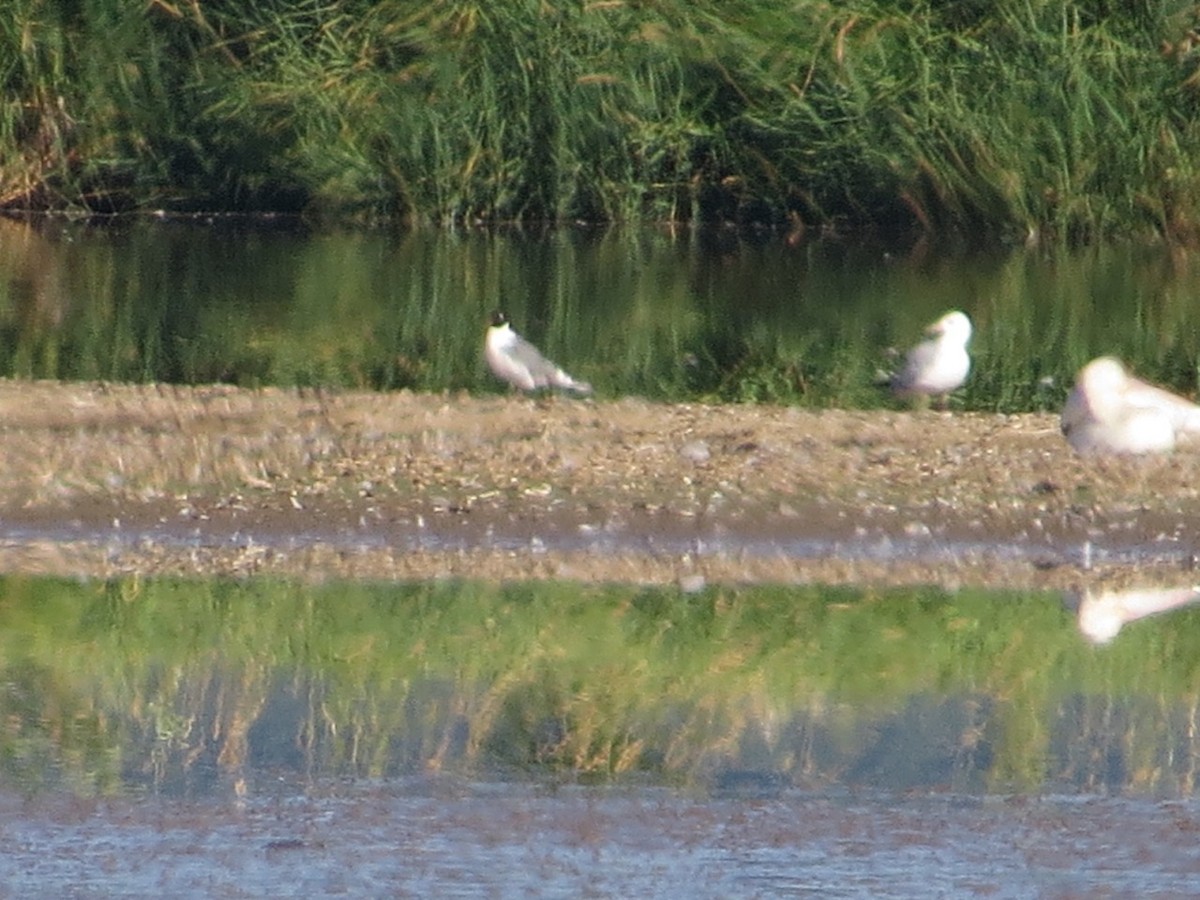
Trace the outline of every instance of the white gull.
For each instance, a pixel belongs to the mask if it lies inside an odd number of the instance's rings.
[[[944,399],[947,395],[961,386],[969,374],[971,363],[967,348],[973,330],[970,320],[962,311],[949,311],[926,329],[927,338],[907,352],[902,368],[891,377],[890,384],[896,396],[904,398],[927,395]]]
[[[1068,396],[1061,417],[1061,429],[1068,442],[1078,453],[1141,454],[1172,450],[1180,439],[1190,435],[1200,435],[1200,407],[1183,398],[1130,375],[1120,361],[1112,357],[1100,357],[1088,363],[1077,374],[1075,385]]]
[[[519,390],[530,391],[546,388],[558,388],[586,395],[592,392],[590,384],[576,380],[556,364],[544,357],[536,347],[513,330],[504,313],[498,311],[493,314],[485,339],[485,359],[493,374]]]

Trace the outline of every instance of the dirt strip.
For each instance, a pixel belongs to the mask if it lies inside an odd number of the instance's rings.
[[[1200,450],[1146,459],[1088,459],[1077,457],[1060,437],[1055,416],[879,411],[822,411],[760,406],[662,405],[635,399],[588,401],[491,396],[345,393],[0,381],[0,572],[35,574],[271,574],[309,579],[548,578],[646,583],[783,582],[968,585],[1051,590],[1099,578],[1175,583],[1190,580],[1200,545]]]

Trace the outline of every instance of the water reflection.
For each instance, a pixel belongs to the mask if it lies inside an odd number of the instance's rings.
[[[466,583],[301,587],[284,582],[125,581],[93,583],[8,578],[0,582],[0,640],[4,640],[2,788],[31,794],[64,788],[83,797],[148,791],[163,796],[253,797],[280,777],[310,784],[347,776],[391,779],[438,773],[470,778],[687,785],[711,791],[774,796],[785,790],[843,787],[987,794],[1014,790],[1192,795],[1198,752],[1195,632],[1155,619],[1101,652],[1084,643],[1056,596],[803,588],[677,590],[547,584],[500,586]]]
[[[891,346],[909,346],[944,309],[961,308],[975,321],[974,369],[960,400],[970,408],[1058,408],[1077,368],[1096,354],[1118,354],[1147,377],[1180,390],[1194,389],[1200,342],[1194,311],[1200,287],[1193,257],[1144,248],[1098,248],[1067,255],[1002,250],[987,256],[828,243],[801,244],[722,231],[696,232],[553,230],[542,232],[312,231],[292,221],[118,221],[104,226],[53,219],[36,225],[0,220],[0,374],[30,377],[400,388],[498,390],[483,368],[481,349],[486,313],[501,305],[521,332],[603,395],[781,401],[853,407],[890,403],[874,382]]]
[[[1077,610],[1078,625],[1082,634],[1094,643],[1105,644],[1113,640],[1127,623],[1200,602],[1200,586],[1188,585],[1166,587],[1146,585],[1119,589],[1092,587],[1068,594],[1067,605]]]

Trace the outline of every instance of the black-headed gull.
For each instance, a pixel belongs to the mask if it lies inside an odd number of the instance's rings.
[[[1172,450],[1180,439],[1189,435],[1200,436],[1200,407],[1183,398],[1130,375],[1120,361],[1112,357],[1099,357],[1080,369],[1062,412],[1061,429],[1069,444],[1079,453],[1139,454]]]
[[[1200,602],[1200,586],[1185,586],[1172,588],[1148,587],[1119,590],[1100,590],[1088,589],[1068,592],[1066,599],[1069,604],[1077,602],[1077,622],[1080,632],[1093,643],[1104,644],[1113,640],[1125,625],[1138,619]]]
[[[519,390],[530,391],[546,388],[558,388],[586,395],[592,392],[590,384],[576,380],[556,364],[543,356],[535,346],[515,332],[503,312],[495,311],[492,316],[485,340],[485,359],[493,374]]]
[[[890,379],[890,385],[896,396],[903,398],[929,396],[944,399],[952,392],[962,386],[969,374],[971,363],[967,348],[973,330],[970,320],[962,311],[949,311],[926,329],[927,338],[910,350],[905,357],[904,364]]]

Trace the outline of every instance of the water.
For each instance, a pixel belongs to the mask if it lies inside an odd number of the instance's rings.
[[[6,577],[0,581],[1,712],[0,823],[6,842],[0,879],[15,895],[410,894],[460,896],[526,895],[759,896],[1044,895],[1186,893],[1198,862],[1196,635],[1192,611],[1131,626],[1110,648],[1087,645],[1056,595],[765,587],[683,594],[671,589],[460,583],[303,586],[260,579],[238,582],[135,579],[99,583]]]
[[[397,388],[499,391],[479,359],[483,324],[490,309],[503,305],[518,328],[605,396],[638,394],[657,399],[773,400],[850,407],[886,403],[874,380],[890,363],[887,349],[912,343],[925,325],[951,306],[966,310],[976,322],[975,371],[960,400],[968,408],[1016,410],[1055,407],[1081,364],[1101,352],[1123,356],[1142,374],[1194,391],[1200,347],[1196,310],[1200,286],[1195,258],[1181,251],[1125,247],[1051,253],[1000,248],[988,255],[840,243],[789,244],[777,236],[749,236],[728,231],[311,231],[293,220],[121,220],[101,226],[64,220],[0,223],[0,374],[27,377]]]
[[[278,777],[296,784],[351,778],[409,778],[434,772],[457,778],[679,786],[693,791],[774,794],[789,788],[966,793],[1096,793],[1191,798],[1200,754],[1194,676],[1196,610],[1131,625],[1111,647],[1095,648],[1083,641],[1060,597],[1051,593],[760,587],[701,591],[544,583],[334,584],[311,588],[280,581],[128,580],[81,582],[9,577],[0,581],[0,645],[3,651],[4,784],[32,794],[63,790],[85,796],[219,797],[238,780],[265,786]]]
[[[1088,646],[1059,597],[1047,594],[788,588],[666,590],[550,584],[297,585],[274,581],[64,581],[0,578],[0,883],[13,895],[423,895],[822,896],[1191,894],[1198,863],[1196,611],[1130,625],[1110,647]],[[956,402],[970,409],[1054,408],[1079,364],[1100,352],[1121,355],[1148,377],[1196,389],[1198,272],[1189,255],[1128,246],[1062,253],[941,254],[928,249],[804,243],[726,233],[312,231],[293,221],[125,221],[103,225],[50,219],[33,225],[0,220],[0,373],[4,376],[499,391],[479,361],[483,320],[499,304],[528,335],[606,396],[756,400],[867,407],[888,402],[871,382],[889,355],[949,306],[964,308],[976,321],[975,374]],[[782,552],[824,554],[837,544],[816,542]],[[212,540],[204,535],[153,534],[154,540]]]
[[[428,782],[397,785],[357,784],[236,804],[109,803],[88,805],[26,803],[17,817],[10,799],[0,813],[7,851],[0,861],[0,879],[14,896],[212,896],[665,897],[954,897],[1192,896],[1200,853],[1195,839],[1200,813],[1192,804],[1060,797],[1001,798],[787,795],[769,800],[693,798],[673,792],[565,789],[552,793],[528,786]]]

